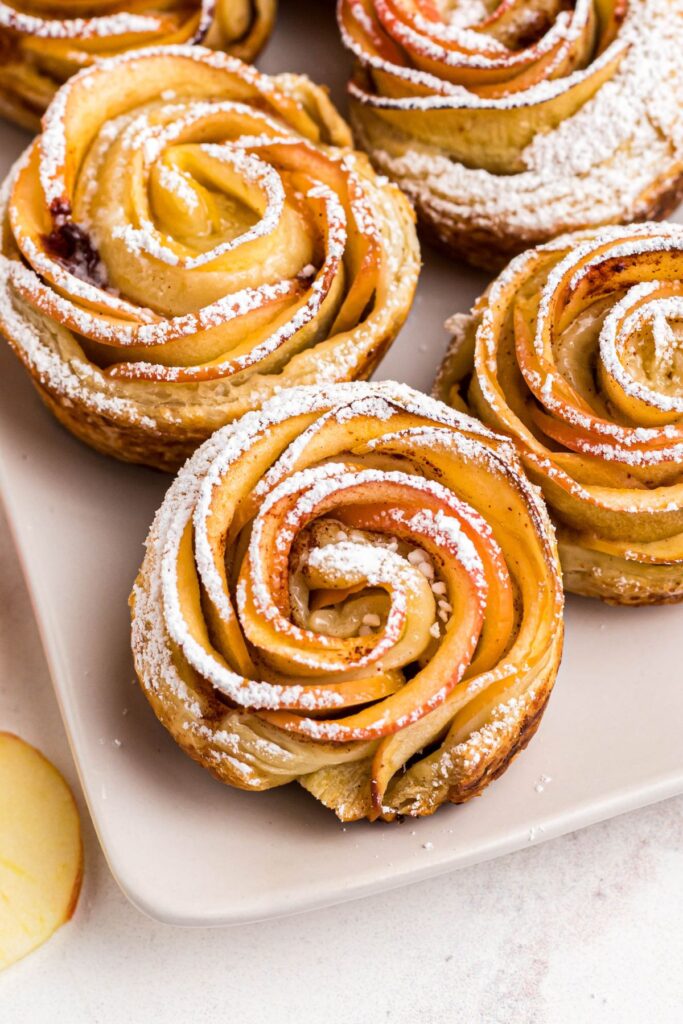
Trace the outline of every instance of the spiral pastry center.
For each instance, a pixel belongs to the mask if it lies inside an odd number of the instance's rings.
[[[442,368],[435,390],[456,405],[464,400],[486,423],[516,439],[528,472],[541,486],[556,521],[566,589],[624,605],[680,601],[683,596],[683,234],[677,223],[646,224],[571,233],[514,259],[475,305],[470,316],[453,318],[454,342]]]
[[[401,191],[376,174],[364,154],[351,149],[351,133],[322,89],[298,74],[269,77],[233,57],[200,46],[168,46],[136,50],[87,67],[61,87],[43,120],[43,129],[12,171],[0,195],[0,327],[26,366],[51,409],[68,428],[99,450],[162,468],[177,468],[211,433],[292,385],[352,380],[369,376],[407,318],[420,264],[412,207]],[[267,10],[272,0],[259,0],[259,10]]]
[[[511,621],[513,589],[502,554],[481,516],[439,483],[390,467],[409,443],[425,443],[414,431],[402,436],[389,430],[358,451],[359,463],[331,449],[323,461],[291,473],[290,452],[276,462],[258,493],[260,505],[255,516],[243,525],[244,510],[235,522],[234,504],[225,493],[236,485],[233,463],[206,479],[193,519],[199,581],[221,618],[241,631],[251,664],[268,679],[261,706],[267,709],[279,685],[278,707],[301,711],[314,700],[334,712],[386,697],[381,704],[326,722],[279,712],[271,720],[297,733],[338,741],[375,738],[394,732],[441,704],[471,666],[485,626],[489,582],[495,575],[498,612]],[[335,439],[335,424],[325,417],[305,438],[306,447],[326,449]],[[242,702],[243,681],[221,671],[212,677],[231,699]],[[372,416],[373,426],[382,422],[374,402],[354,407],[354,418]],[[501,654],[488,627],[483,659]],[[431,442],[452,444],[452,437],[435,429]],[[220,652],[237,669],[232,642]],[[306,691],[291,677],[311,680]],[[183,649],[193,663],[192,644]]]
[[[165,61],[161,51],[126,60],[127,91],[135,90],[136,102],[131,111],[128,91],[119,96],[115,75],[105,76],[103,91],[90,88],[101,76],[96,68],[73,81],[47,116],[44,135],[27,154],[14,183],[9,217],[15,243],[38,280],[19,262],[11,269],[19,292],[42,312],[76,331],[88,357],[114,380],[186,382],[225,379],[252,368],[272,373],[296,352],[331,334],[342,334],[362,324],[379,300],[386,251],[373,208],[376,195],[352,153],[320,145],[321,129],[294,98],[278,92],[254,72],[220,55],[194,49],[175,54],[176,77],[166,71],[167,88],[159,99],[153,64]],[[47,209],[36,217],[36,196],[43,192]],[[216,98],[217,83],[234,97]],[[98,112],[108,103],[110,116],[102,123]]]
[[[578,246],[552,269],[536,301],[529,286],[521,290],[513,312],[516,354],[522,376],[534,400],[528,407],[531,428],[550,441],[569,450],[613,463],[641,467],[664,467],[681,457],[683,437],[683,379],[681,372],[683,353],[683,292],[680,280],[683,264],[676,229],[622,231],[614,242],[606,234],[604,244],[588,242]]]
[[[357,60],[356,74],[350,88],[360,123],[371,144],[380,146],[382,131],[373,116],[421,143],[436,147],[467,167],[482,168],[496,174],[514,174],[527,170],[529,158],[525,151],[539,133],[548,133],[579,110],[614,75],[629,45],[618,34],[627,11],[626,0],[506,0],[502,3],[436,0],[340,0],[339,17],[344,39]]]
[[[389,65],[414,71],[414,81],[437,89],[445,95],[455,92],[453,86],[463,86],[480,97],[498,98],[529,90],[541,82],[563,78],[588,66],[613,40],[626,11],[625,0],[608,0],[602,4],[591,0],[517,0],[503,3],[463,0],[341,0],[342,23],[352,41],[362,39],[368,54]]]
[[[517,471],[511,447],[481,426],[400,385],[347,385],[324,389],[293,389],[213,438],[189,462],[168,495],[150,537],[147,558],[134,594],[134,646],[141,676],[162,678],[177,696],[191,690],[230,717],[221,734],[240,733],[231,743],[245,761],[239,777],[258,787],[305,775],[310,789],[343,786],[349,772],[364,779],[356,804],[337,811],[344,816],[393,816],[409,795],[394,802],[389,794],[409,784],[420,771],[442,772],[425,752],[446,743],[450,767],[469,758],[463,741],[501,705],[499,730],[506,714],[517,722],[545,703],[561,633],[561,590],[542,504]],[[450,769],[431,786],[425,806],[437,806],[449,789]],[[268,738],[268,757],[254,764],[249,753],[257,735]],[[186,738],[212,736],[195,712]],[[487,776],[489,759],[481,757],[475,773],[479,786]],[[505,744],[493,743],[488,755],[501,759]],[[418,763],[397,780],[397,772],[419,754]],[[172,664],[158,660],[162,651],[172,652]]]

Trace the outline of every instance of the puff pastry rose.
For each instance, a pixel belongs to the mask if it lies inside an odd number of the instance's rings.
[[[419,270],[419,254],[410,204],[395,186],[376,177],[365,156],[349,149],[349,131],[322,90],[300,75],[264,76],[230,56],[197,47],[140,51],[87,69],[62,88],[45,117],[44,129],[20,161],[5,188],[0,263],[0,325],[52,412],[76,435],[105,454],[172,469],[215,430],[289,385],[368,377],[408,314]]]
[[[499,267],[512,255],[569,230],[663,216],[676,206],[683,183],[683,64],[683,0],[339,0],[339,19],[344,40],[355,56],[355,73],[350,86],[353,124],[359,144],[370,153],[376,166],[397,181],[412,199],[429,236],[452,253],[483,267]]]
[[[10,0],[0,3],[0,114],[32,130],[39,130],[40,118],[59,86],[74,74],[98,59],[153,45],[200,44],[226,51],[245,60],[252,60],[267,40],[275,18],[276,0],[83,0]]]
[[[510,434],[518,444],[527,472],[540,484],[555,518],[566,589],[628,605],[683,600],[683,226],[672,224],[646,224],[567,236],[516,258],[475,305],[472,316],[453,318],[454,344],[442,368],[435,392],[458,406],[465,393],[472,410],[494,428]]]
[[[431,814],[444,801],[462,802],[477,794],[502,771],[535,732],[554,682],[562,646],[562,591],[553,533],[540,494],[525,478],[511,444],[477,422],[398,383],[354,383],[290,390],[209,439],[180,472],[155,519],[132,596],[133,648],[138,678],[156,714],[184,750],[224,782],[248,790],[262,790],[297,780],[343,820]]]

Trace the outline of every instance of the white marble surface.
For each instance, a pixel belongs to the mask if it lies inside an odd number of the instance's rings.
[[[74,919],[44,947],[0,976],[0,1020],[5,1024],[106,1024],[220,1020],[347,1024],[572,1024],[680,1024],[683,998],[683,798],[678,798],[490,863],[359,902],[280,921],[226,930],[184,930],[156,924],[131,907],[113,882],[82,805],[86,845],[86,881]],[[38,745],[78,788],[23,580],[4,520],[0,518],[0,729],[11,729]]]

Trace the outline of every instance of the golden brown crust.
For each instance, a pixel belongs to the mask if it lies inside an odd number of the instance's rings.
[[[543,229],[521,231],[514,227],[510,231],[505,223],[489,227],[484,224],[473,225],[466,220],[435,221],[428,209],[423,207],[418,196],[412,196],[422,238],[447,256],[456,257],[474,266],[490,272],[498,272],[513,258],[530,248],[536,247],[549,241],[549,232]],[[636,223],[665,219],[677,209],[683,199],[683,171],[672,182],[670,178],[654,183],[639,200],[630,213],[616,219]],[[563,225],[560,231],[571,230],[571,226]]]
[[[24,361],[22,352],[15,350],[31,375],[35,389],[47,408],[66,429],[81,441],[102,454],[126,462],[146,465],[159,470],[174,473],[207,438],[207,429],[192,431],[183,425],[163,424],[155,431],[130,421],[121,421],[91,408],[87,403],[74,400],[64,403],[63,396],[44,386],[31,363]],[[392,342],[399,326],[395,326],[355,365],[353,373],[339,376],[339,381],[352,379],[365,380],[371,377]],[[216,430],[227,421],[240,418],[254,406],[262,403],[284,386],[277,377],[266,387],[246,395],[242,399],[233,401],[229,414],[216,424]],[[315,379],[315,367],[310,359],[306,359],[306,366],[300,374],[300,383],[305,384]]]
[[[447,253],[486,269],[499,269],[514,255],[568,231],[610,224],[656,219],[669,213],[680,193],[683,170],[682,116],[670,104],[671,89],[683,89],[683,75],[678,57],[683,40],[683,0],[610,0],[570,6],[539,3],[502,6],[475,26],[458,4],[428,21],[411,1],[389,8],[372,0],[339,0],[339,18],[343,39],[356,60],[351,89],[351,118],[357,143],[369,153],[377,169],[397,181],[412,201],[427,237]]]
[[[190,4],[177,0],[161,3],[156,0],[117,4],[113,13],[110,4],[89,4],[85,13],[83,4],[66,1],[38,5],[17,0],[5,0],[0,5],[0,115],[33,132],[39,132],[41,117],[57,90],[69,77],[103,57],[117,56],[142,47],[199,43],[250,62],[264,46],[272,30],[276,14],[276,0],[197,0]]]
[[[453,317],[453,343],[435,383],[435,395],[461,408],[464,403],[485,422],[515,439],[530,477],[541,487],[556,522],[566,590],[623,605],[671,603],[683,600],[683,487],[679,479],[683,456],[683,385],[677,353],[683,302],[683,231],[677,224],[644,224],[566,236],[516,258],[476,303],[471,315]]]
[[[599,538],[589,538],[561,525],[557,528],[558,547],[562,564],[565,587],[570,592],[601,599],[610,604],[636,606],[680,603],[683,599],[683,562],[679,559],[641,564],[636,561],[596,549],[593,542]]]
[[[400,788],[381,816],[383,820],[393,821],[405,816],[424,817],[433,815],[444,802],[462,804],[482,794],[487,787],[504,773],[518,754],[523,751],[536,733],[551,694],[561,659],[563,632],[560,627],[551,649],[547,664],[525,701],[521,702],[518,713],[511,717],[507,730],[497,730],[495,744],[481,746],[477,732],[472,738],[471,747],[477,756],[466,757],[461,750],[459,759],[454,760],[445,749],[442,756],[426,762],[421,777]],[[355,821],[373,815],[369,777],[370,765],[369,761],[354,763],[344,767],[343,799],[340,799],[339,771],[321,769],[312,776],[300,780],[302,785],[326,806],[334,810],[343,821]],[[353,800],[348,799],[348,789],[353,791]]]
[[[403,323],[411,306],[420,263],[412,209],[397,187],[376,177],[366,157],[349,149],[350,133],[323,91],[301,76],[269,78],[230,58],[198,47],[142,52],[99,66],[68,82],[46,116],[44,132],[28,150],[6,183],[0,267],[0,327],[60,422],[100,452],[167,470],[175,469],[210,434],[289,386],[365,378],[371,374]]]
[[[60,424],[81,441],[100,453],[123,461],[143,464],[170,473],[176,470],[192,453],[205,438],[200,432],[194,435],[184,432],[180,436],[174,435],[168,429],[155,439],[149,431],[130,424],[123,426],[114,418],[97,412],[80,403],[64,404],[61,397],[55,399],[47,388],[43,387],[38,378],[33,378],[33,384],[41,399]]]
[[[473,772],[469,779],[461,781],[449,791],[449,801],[458,804],[463,803],[476,796],[480,796],[487,787],[504,773],[516,756],[526,748],[538,729],[551,693],[550,679],[554,669],[552,664],[549,668],[548,684],[537,691],[534,698],[525,709],[515,739],[508,748],[493,754],[487,762],[479,767],[479,771]],[[558,647],[561,647],[561,637],[558,641]]]
[[[259,791],[296,780],[343,821],[428,815],[446,801],[464,802],[499,775],[533,735],[555,680],[562,651],[561,587],[555,545],[543,503],[521,473],[511,446],[472,421],[400,384],[352,384],[290,391],[208,441],[180,472],[150,530],[145,557],[131,599],[136,674],[156,714],[184,751],[224,783]]]

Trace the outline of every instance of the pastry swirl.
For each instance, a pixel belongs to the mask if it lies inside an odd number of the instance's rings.
[[[0,3],[0,114],[32,130],[39,130],[41,116],[61,84],[78,71],[90,65],[97,59],[119,55],[131,50],[160,45],[199,44],[228,52],[246,61],[253,60],[268,38],[275,18],[276,0],[119,0],[66,0],[13,0]]]
[[[683,600],[683,227],[673,224],[646,224],[567,236],[516,258],[475,305],[472,316],[453,319],[454,343],[437,381],[436,394],[458,406],[474,365],[466,397],[471,409],[493,428],[507,433],[518,443],[526,470],[541,486],[556,521],[566,589],[624,605]]]
[[[412,200],[429,236],[449,251],[483,267],[497,267],[522,250],[572,230],[663,216],[677,204],[683,181],[683,109],[675,97],[682,91],[683,0],[398,0],[339,0],[339,19],[344,41],[356,58],[355,74],[350,85],[352,121],[357,140],[380,170],[397,181]]]
[[[138,678],[156,714],[184,750],[223,781],[244,789],[262,790],[297,780],[343,820],[430,814],[444,801],[462,802],[479,793],[532,737],[554,683],[562,645],[562,591],[552,530],[541,497],[522,474],[513,446],[475,421],[398,383],[358,383],[291,389],[208,440],[179,473],[152,525],[143,563],[132,594],[132,642]]]
[[[376,177],[365,156],[350,149],[348,130],[323,91],[299,75],[264,76],[230,56],[197,47],[165,48],[110,59],[79,74],[63,87],[45,117],[44,131],[27,151],[6,186],[0,270],[0,325],[54,414],[80,438],[105,453],[167,469],[176,467],[213,431],[289,385],[369,376],[408,314],[420,266],[411,205],[394,185]]]

